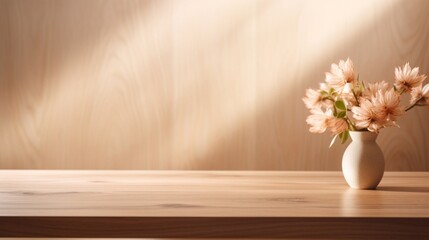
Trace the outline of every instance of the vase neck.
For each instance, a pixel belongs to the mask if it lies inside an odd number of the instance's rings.
[[[378,136],[378,134],[372,132],[366,131],[350,131],[350,136],[353,141],[375,141]]]

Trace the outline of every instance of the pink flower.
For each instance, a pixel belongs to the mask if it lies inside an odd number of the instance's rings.
[[[372,97],[372,101],[375,108],[379,110],[381,115],[385,120],[386,124],[391,124],[396,125],[395,121],[397,118],[405,113],[404,107],[400,105],[400,94],[398,93],[392,88],[392,89],[385,91],[379,90],[376,94],[376,95]]]
[[[309,111],[312,113],[307,117],[306,122],[311,126],[309,130],[310,132],[315,133],[322,133],[326,131],[329,117],[332,117],[332,113],[329,110],[325,112],[320,108],[315,108]]]
[[[426,75],[418,75],[419,71],[418,67],[411,69],[409,63],[406,63],[403,68],[399,67],[395,68],[395,86],[399,91],[404,92],[410,92],[412,88],[419,87],[426,78]]]
[[[371,98],[371,97],[375,96],[377,92],[381,91],[384,92],[388,90],[389,88],[389,86],[387,82],[383,80],[383,81],[375,83],[368,83],[364,92],[363,93],[363,97],[364,97],[370,100]]]
[[[363,98],[361,98],[360,106],[356,106],[352,107],[353,118],[355,119],[355,126],[359,129],[363,129],[367,128],[370,131],[378,133],[379,130],[384,127],[385,120],[377,107],[370,100]]]
[[[335,135],[343,132],[347,130],[348,130],[348,123],[346,119],[342,118],[339,118],[332,117],[328,118],[327,125],[330,131]]]
[[[321,107],[322,105],[323,99],[322,95],[319,91],[312,89],[307,89],[306,92],[306,97],[302,99],[308,109],[312,109],[317,107]]]
[[[331,87],[340,92],[342,92],[342,91],[344,87],[347,83],[354,83],[356,79],[355,75],[354,68],[352,61],[348,58],[346,61],[340,60],[339,64],[332,64],[331,67],[331,71],[326,73],[326,83]]]
[[[411,93],[411,98],[410,103],[418,105],[423,106],[429,105],[429,84],[426,84],[422,89],[422,85],[419,86],[412,89],[410,95]]]

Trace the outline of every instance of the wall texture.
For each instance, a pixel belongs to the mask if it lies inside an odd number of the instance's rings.
[[[365,81],[393,80],[393,68],[408,61],[429,75],[429,1],[407,0],[345,0],[307,1],[209,0],[97,1],[75,0],[41,1],[0,0],[0,168],[93,169],[208,169],[339,170],[345,145],[338,144],[329,150],[330,134],[316,135],[309,133],[305,121],[308,112],[301,100],[307,87],[317,87],[331,63],[350,56],[361,76]],[[401,128],[384,129],[377,140],[385,153],[387,170],[429,170],[429,108],[416,108],[399,121]]]

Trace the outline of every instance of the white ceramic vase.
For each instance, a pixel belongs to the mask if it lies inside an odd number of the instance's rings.
[[[377,134],[367,131],[351,131],[350,134],[352,141],[345,151],[342,160],[342,169],[344,177],[351,188],[360,189],[375,189],[383,177],[385,164],[383,153],[376,142]]]

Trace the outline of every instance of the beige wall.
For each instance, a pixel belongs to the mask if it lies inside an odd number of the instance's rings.
[[[339,170],[345,146],[337,145],[328,150],[330,136],[310,134],[304,120],[308,113],[301,100],[307,87],[317,87],[332,62],[349,57],[353,59],[362,79],[367,81],[392,80],[394,67],[409,61],[429,75],[429,1],[400,0],[346,1],[341,0],[311,1],[205,0],[101,1],[72,0],[46,1],[32,1],[0,0],[0,168],[130,169],[228,169]],[[387,170],[429,170],[429,107],[414,110],[399,121],[400,129],[390,128],[382,131],[378,141],[385,153]]]

